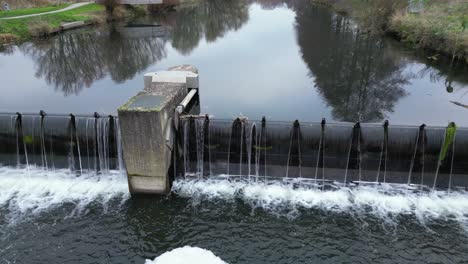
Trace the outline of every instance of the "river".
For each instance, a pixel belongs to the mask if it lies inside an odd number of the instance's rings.
[[[144,73],[186,63],[195,65],[200,71],[200,111],[222,119],[244,116],[255,119],[317,121],[323,118],[339,122],[383,122],[386,118],[393,124],[426,124],[445,126],[450,121],[467,126],[468,85],[467,69],[433,62],[389,38],[364,35],[353,21],[326,8],[303,1],[268,1],[208,0],[165,14],[100,27],[70,31],[52,38],[25,43],[0,52],[0,76],[2,83],[0,112],[91,113],[115,113],[117,108],[142,89]],[[47,169],[30,166],[10,167],[0,165],[0,263],[142,263],[172,249],[189,245],[207,249],[231,264],[258,263],[464,263],[468,258],[468,193],[462,191],[449,193],[443,191],[421,192],[414,189],[389,185],[344,187],[322,191],[304,186],[293,186],[283,182],[265,184],[215,177],[203,180],[176,179],[171,196],[164,197],[130,197],[124,172],[112,171],[97,175],[86,171],[80,177],[66,169]],[[147,30],[142,24],[162,25]]]
[[[222,119],[244,116],[257,121],[264,115],[268,120],[285,121],[299,120],[317,122],[324,118],[330,121],[362,122],[381,122],[387,118],[391,124],[430,125],[446,125],[450,120],[462,125],[468,125],[467,113],[468,71],[466,67],[450,67],[442,62],[436,64],[406,48],[389,38],[372,37],[362,33],[352,20],[334,13],[327,8],[298,1],[262,1],[251,3],[240,1],[208,1],[159,16],[149,17],[96,29],[90,28],[69,32],[49,39],[27,43],[0,53],[0,78],[4,84],[0,101],[0,112],[37,112],[41,110],[51,113],[115,113],[117,108],[143,88],[143,75],[147,72],[161,70],[184,63],[195,65],[200,71],[200,93],[201,111]],[[161,29],[151,30],[125,25],[155,24],[162,25]]]

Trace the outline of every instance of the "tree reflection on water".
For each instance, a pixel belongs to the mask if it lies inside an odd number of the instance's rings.
[[[204,38],[208,42],[213,42],[223,37],[226,32],[239,29],[249,20],[248,4],[242,0],[205,0],[198,3],[180,8],[175,12],[170,13],[162,18],[162,24],[170,27],[171,36],[171,44],[179,52],[186,55],[193,51],[198,45],[200,40]]]
[[[169,41],[176,50],[185,55],[189,54],[199,43],[203,37],[209,42],[214,41],[230,30],[238,30],[248,19],[248,7],[243,1],[233,0],[208,0],[196,5],[187,6],[164,16],[161,21],[168,29],[167,36],[155,36],[151,34],[134,37],[126,35],[126,31],[115,24],[104,28],[67,32],[56,37],[45,40],[25,44],[20,47],[22,51],[32,57],[37,66],[36,77],[45,79],[48,84],[54,86],[56,90],[61,91],[66,95],[79,94],[84,87],[89,87],[97,80],[102,79],[108,75],[115,83],[122,83],[133,78],[136,74],[145,70],[150,66],[166,57],[166,45]]]
[[[374,122],[384,120],[386,113],[392,112],[396,102],[407,94],[403,88],[409,78],[403,72],[402,62],[385,48],[382,39],[361,33],[349,18],[337,15],[323,7],[297,2],[293,7],[296,11],[296,26],[299,46],[300,46],[303,58],[315,79],[315,86],[328,105],[332,107],[332,115],[335,120],[355,122],[356,121]]]
[[[165,57],[165,38],[124,38],[113,26],[110,29],[84,31],[77,33],[71,32],[63,34],[49,40],[25,44],[21,48],[25,53],[30,55],[35,61],[37,66],[36,77],[44,78],[48,84],[53,85],[57,91],[62,91],[65,95],[78,94],[85,87],[89,87],[97,80],[109,75],[114,82],[121,83],[134,77],[136,73],[144,70],[155,62]]]
[[[314,82],[316,89],[330,109],[334,120],[354,122],[358,121],[369,122],[381,121],[393,111],[398,101],[407,95],[404,88],[412,78],[424,78],[416,75],[403,72],[409,60],[386,43],[384,38],[364,34],[349,18],[338,15],[326,7],[314,5],[307,1],[297,0],[204,0],[194,4],[178,7],[177,11],[158,16],[142,18],[143,23],[161,23],[165,30],[165,34],[157,35],[143,30],[137,34],[130,33],[123,26],[117,25],[69,32],[50,39],[24,44],[19,48],[34,59],[37,68],[36,76],[43,79],[65,95],[79,94],[84,87],[89,87],[96,81],[109,76],[115,83],[122,83],[133,78],[167,56],[167,45],[170,45],[182,55],[189,56],[202,41],[213,42],[221,38],[228,32],[240,29],[249,19],[249,5],[255,3],[268,10],[280,7],[287,7],[295,12],[295,27],[297,42],[303,60],[309,70],[309,76]],[[439,79],[446,78],[447,92],[454,87],[457,92],[459,79],[443,71],[433,71],[432,65],[421,74],[426,75],[430,72]],[[259,48],[270,43],[260,43],[251,48]],[[242,58],[248,63],[249,58]]]

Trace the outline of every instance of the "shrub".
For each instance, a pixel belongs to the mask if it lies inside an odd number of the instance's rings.
[[[106,10],[108,14],[108,16],[113,16],[114,11],[116,7],[120,5],[120,0],[100,0],[99,3],[103,4],[106,8]]]
[[[7,33],[3,34],[0,34],[0,45],[3,45],[10,44],[16,41],[17,39],[17,37],[15,35]]]
[[[86,21],[92,24],[102,24],[106,22],[106,18],[105,15],[101,14],[93,14],[88,16],[90,17]]]
[[[126,9],[122,6],[118,6],[116,7],[115,7],[112,13],[112,18],[115,19],[119,19],[124,18],[128,16],[128,13]]]
[[[49,23],[45,21],[39,20],[32,20],[28,25],[28,29],[30,34],[35,37],[43,37],[49,35],[52,31],[52,29]]]

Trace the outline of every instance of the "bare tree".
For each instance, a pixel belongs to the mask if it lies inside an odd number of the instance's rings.
[[[120,0],[100,0],[99,2],[105,6],[108,16],[112,16],[116,7],[119,5],[120,5]]]

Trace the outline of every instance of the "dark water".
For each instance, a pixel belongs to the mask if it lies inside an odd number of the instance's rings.
[[[79,213],[70,216],[77,204],[67,203],[31,218],[26,218],[12,226],[3,226],[0,235],[0,263],[144,263],[144,259],[152,258],[169,250],[187,245],[209,249],[229,263],[435,263],[466,263],[468,255],[467,234],[455,220],[441,219],[420,224],[413,215],[397,215],[392,223],[385,223],[382,217],[360,212],[345,211],[341,212],[319,209],[300,209],[293,218],[282,212],[278,203],[274,210],[256,209],[250,204],[238,199],[218,200],[198,198],[190,199],[172,196],[167,198],[145,198],[133,199],[122,202],[119,198],[112,199],[105,207],[97,201],[90,204]]]
[[[42,109],[47,112],[66,113],[87,113],[94,112],[115,113],[116,108],[143,88],[143,73],[185,63],[194,64],[200,70],[202,112],[211,114],[218,118],[230,118],[241,115],[256,119],[266,116],[270,120],[289,120],[317,121],[324,117],[329,120],[379,122],[388,118],[392,124],[419,124],[446,125],[450,120],[467,126],[467,109],[453,102],[467,105],[468,69],[461,67],[450,68],[447,63],[433,64],[430,60],[418,56],[390,39],[367,36],[348,18],[336,14],[324,7],[311,5],[308,1],[260,1],[256,2],[208,0],[196,5],[160,16],[142,18],[130,24],[160,23],[163,29],[125,28],[125,23],[98,29],[91,28],[70,32],[46,40],[27,43],[0,53],[0,79],[3,83],[0,101],[0,111],[15,112],[37,112]]]

